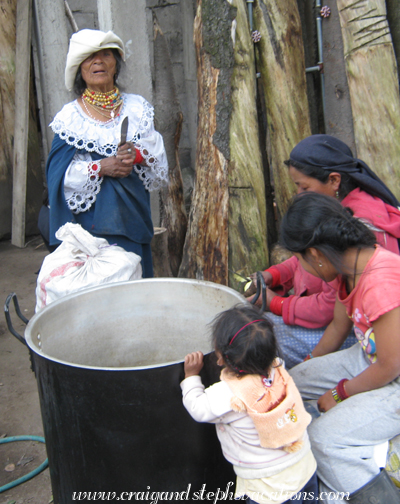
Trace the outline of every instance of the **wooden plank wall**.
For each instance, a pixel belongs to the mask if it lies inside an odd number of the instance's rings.
[[[22,248],[25,243],[25,222],[26,200],[27,166],[29,111],[30,60],[31,48],[31,34],[32,0],[18,0],[17,5],[16,48],[15,79],[15,117],[14,140],[13,169],[13,198],[12,221],[12,244]]]

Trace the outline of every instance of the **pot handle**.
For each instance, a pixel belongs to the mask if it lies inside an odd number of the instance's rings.
[[[266,311],[266,286],[264,278],[261,271],[257,271],[257,290],[251,302],[251,304],[255,304],[259,297],[261,291],[262,297],[262,312]]]
[[[12,324],[10,315],[9,311],[9,307],[11,300],[13,300],[15,311],[20,319],[26,324],[30,321],[22,314],[20,309],[17,297],[15,293],[10,293],[7,298],[4,305],[4,309],[7,326],[10,332],[22,343],[27,345],[25,338],[18,333],[14,328]]]

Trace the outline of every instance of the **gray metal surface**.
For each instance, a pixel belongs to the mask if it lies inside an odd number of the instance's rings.
[[[205,354],[211,351],[209,324],[217,314],[239,303],[246,303],[245,298],[233,289],[209,282],[185,279],[155,278],[106,285],[67,296],[49,305],[30,320],[25,332],[26,341],[33,351],[51,360],[74,366],[107,369],[152,368],[182,362],[187,353],[199,350]]]

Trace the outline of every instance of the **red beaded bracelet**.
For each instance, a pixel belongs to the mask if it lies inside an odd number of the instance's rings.
[[[348,398],[349,398],[349,396],[345,390],[344,385],[344,383],[348,381],[348,379],[344,379],[340,380],[336,388],[337,393],[340,398],[342,401]]]

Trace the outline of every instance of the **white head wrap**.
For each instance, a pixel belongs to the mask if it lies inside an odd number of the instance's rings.
[[[111,31],[105,32],[99,30],[83,29],[73,34],[71,37],[67,56],[65,72],[65,84],[68,91],[71,91],[73,87],[76,74],[81,63],[92,54],[101,50],[111,48],[117,49],[120,53],[123,60],[125,61],[125,54],[124,45],[121,39]]]

